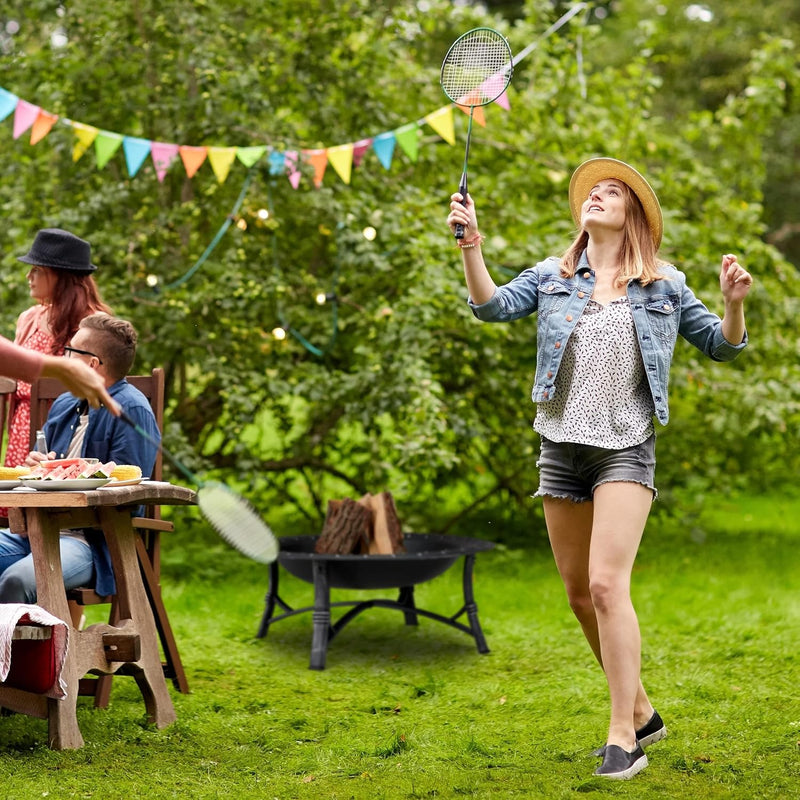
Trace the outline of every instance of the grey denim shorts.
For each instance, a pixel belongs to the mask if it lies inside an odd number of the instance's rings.
[[[625,449],[615,450],[580,444],[552,442],[541,436],[540,460],[536,463],[539,470],[539,487],[534,497],[545,496],[570,499],[576,502],[591,500],[595,489],[601,484],[611,482],[632,482],[639,483],[652,490],[654,501],[658,495],[654,484],[655,470],[655,433],[640,444]]]

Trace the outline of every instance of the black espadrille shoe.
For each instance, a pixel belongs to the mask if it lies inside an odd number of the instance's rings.
[[[595,770],[594,775],[610,779],[625,780],[629,779],[648,766],[647,756],[638,741],[633,751],[629,752],[617,745],[606,745],[602,764]]]
[[[642,748],[661,740],[667,736],[667,729],[662,719],[655,709],[650,719],[644,726],[636,730],[635,734],[639,743]],[[602,758],[605,751],[605,744],[592,752],[593,756]]]

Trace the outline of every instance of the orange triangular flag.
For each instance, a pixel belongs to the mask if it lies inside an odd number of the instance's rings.
[[[208,159],[219,183],[224,183],[229,173],[231,167],[236,157],[237,147],[208,147]]]
[[[477,104],[472,110],[473,120],[483,127],[486,126],[485,116],[483,107]],[[457,104],[460,109],[469,115],[471,111],[469,104],[465,106]]]
[[[353,161],[354,144],[351,143],[328,148],[328,160],[345,184],[350,184]]]
[[[200,146],[179,146],[179,153],[185,168],[188,177],[192,178],[206,159],[208,148]]]
[[[454,123],[452,109],[452,105],[447,105],[427,115],[424,119],[434,130],[443,139],[451,145],[455,145],[455,138]]]
[[[40,109],[39,113],[32,127],[30,141],[31,145],[35,145],[48,134],[59,117],[55,115]]]
[[[304,150],[303,154],[308,161],[312,165],[314,172],[313,182],[318,189],[321,185],[328,161],[328,154],[326,149],[317,149],[313,150]]]

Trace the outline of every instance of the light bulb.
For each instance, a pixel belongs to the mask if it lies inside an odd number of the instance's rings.
[[[269,210],[265,208],[260,208],[257,213],[258,218],[262,220],[266,220],[269,218],[270,214]]]
[[[148,274],[146,278],[146,282],[149,287],[154,287],[158,285],[159,279],[157,275],[152,274]]]
[[[368,226],[363,229],[362,234],[367,241],[372,241],[377,237],[377,232],[375,228],[371,226]]]
[[[277,327],[272,330],[273,337],[280,342],[286,338],[286,330],[281,327]]]

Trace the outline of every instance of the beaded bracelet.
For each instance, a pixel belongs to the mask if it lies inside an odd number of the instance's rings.
[[[471,248],[481,244],[486,238],[480,233],[476,233],[469,239],[465,239],[457,240],[457,245],[460,249]]]

